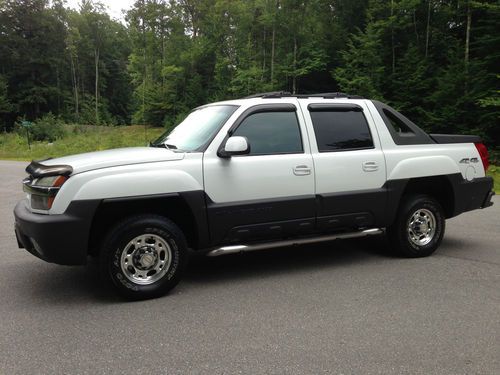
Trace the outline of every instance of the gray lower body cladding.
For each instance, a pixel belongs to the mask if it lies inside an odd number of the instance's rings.
[[[34,255],[48,262],[66,265],[83,265],[87,262],[89,233],[95,211],[100,202],[99,200],[72,201],[64,214],[58,215],[45,215],[30,212],[25,201],[18,202],[14,210],[16,235],[19,247],[24,248]]]
[[[485,208],[492,205],[491,198],[495,193],[492,191],[493,187],[493,180],[491,177],[477,178],[472,181],[464,180],[459,176],[455,178],[454,190],[455,196],[454,198],[455,204],[454,216],[458,215],[464,212],[480,208]]]
[[[382,188],[378,189],[336,194],[283,198],[266,200],[235,202],[220,204],[215,203],[202,191],[195,191],[187,193],[178,193],[187,203],[195,218],[196,232],[199,239],[197,250],[204,250],[228,244],[250,243],[254,241],[262,242],[300,237],[321,236],[329,233],[350,232],[360,229],[378,227],[382,228],[391,224],[397,214],[399,202],[405,191],[408,180],[387,181]],[[86,264],[92,225],[98,208],[104,201],[98,200],[72,201],[63,215],[43,215],[30,212],[25,201],[20,201],[14,209],[16,235],[19,246],[45,261],[67,265],[77,265]],[[453,204],[447,217],[455,216],[463,212],[491,206],[493,181],[490,177],[478,178],[470,182],[463,179],[460,174],[446,176],[453,187]],[[123,201],[137,199],[137,197],[129,197]]]

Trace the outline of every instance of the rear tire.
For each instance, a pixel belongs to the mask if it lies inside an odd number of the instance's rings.
[[[186,240],[181,230],[169,219],[156,215],[139,215],[125,219],[114,226],[103,241],[100,253],[100,267],[102,276],[113,284],[118,293],[130,300],[138,300],[155,298],[163,295],[176,286],[180,280],[187,262],[188,254]]]
[[[445,219],[444,212],[440,204],[432,197],[425,195],[410,195],[403,198],[400,209],[395,221],[387,230],[387,235],[392,246],[397,252],[403,256],[412,258],[429,256],[438,248],[442,241],[445,230]]]

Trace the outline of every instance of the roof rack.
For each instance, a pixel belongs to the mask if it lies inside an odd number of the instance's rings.
[[[258,98],[274,98],[289,97],[293,95],[289,92],[285,91],[274,91],[276,92],[271,92],[259,93],[244,97],[243,99]]]
[[[308,98],[312,97],[316,98],[320,98],[331,99],[337,98],[360,99],[365,99],[361,96],[355,95],[351,95],[346,93],[338,92],[321,93],[311,94],[292,94],[286,91],[277,91],[273,92],[270,92],[254,94],[249,96],[244,97],[243,99],[258,98],[278,98],[287,97]]]
[[[328,93],[308,94],[304,94],[299,96],[302,97],[319,97],[327,99],[332,98],[339,98],[360,99],[364,99],[362,96],[354,95],[349,94],[341,92],[330,92]]]

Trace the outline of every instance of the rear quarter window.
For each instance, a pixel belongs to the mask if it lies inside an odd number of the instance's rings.
[[[374,100],[372,102],[386,126],[393,140],[396,145],[406,145],[429,144],[435,143],[433,139],[414,123],[399,112],[387,105],[378,101]]]

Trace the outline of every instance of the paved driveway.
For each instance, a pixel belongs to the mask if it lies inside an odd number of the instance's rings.
[[[447,233],[440,251],[432,257],[412,260],[395,258],[388,255],[384,238],[338,241],[327,244],[207,259],[195,259],[189,267],[185,279],[169,296],[151,301],[128,303],[116,298],[110,290],[100,284],[96,265],[70,268],[46,263],[17,248],[13,231],[12,208],[22,195],[20,183],[26,163],[0,161],[0,374],[114,373],[215,374],[318,374],[500,374],[500,199],[495,198],[495,207],[469,213],[448,221]]]

